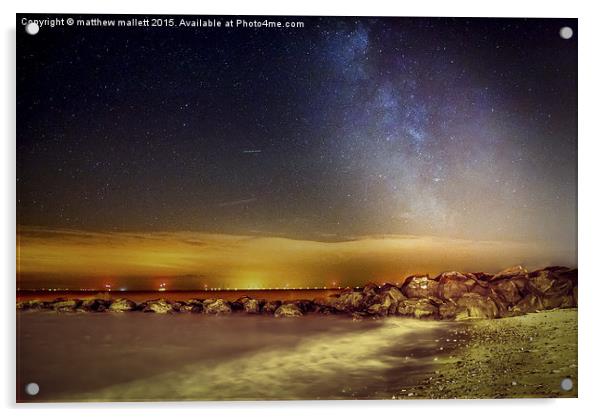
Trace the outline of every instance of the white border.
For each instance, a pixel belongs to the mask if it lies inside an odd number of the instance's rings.
[[[271,415],[290,416],[333,413],[351,416],[364,416],[369,413],[434,413],[449,416],[508,416],[532,414],[550,416],[585,415],[592,414],[598,398],[602,398],[599,392],[601,371],[599,353],[602,339],[600,335],[602,315],[599,309],[602,279],[599,238],[602,234],[601,226],[600,169],[600,99],[602,95],[600,80],[602,69],[600,55],[600,10],[593,1],[556,1],[528,2],[524,0],[506,0],[495,2],[460,0],[428,0],[397,2],[390,0],[342,1],[304,0],[294,4],[280,0],[228,1],[210,2],[170,0],[166,1],[128,1],[27,0],[9,4],[1,2],[3,31],[1,76],[3,96],[0,102],[3,134],[0,151],[3,160],[0,169],[4,194],[1,205],[2,245],[0,252],[4,274],[1,278],[4,302],[3,307],[2,357],[4,374],[1,383],[2,406],[7,409],[7,415],[43,413],[48,417],[85,414],[90,417],[119,412],[132,413],[143,412],[147,416],[163,415],[172,411],[183,414],[210,413],[216,415],[244,413],[246,417]],[[226,14],[410,16],[551,17],[579,17],[579,252],[580,286],[579,400],[566,400],[392,401],[232,403],[190,403],[30,405],[15,405],[14,369],[15,338],[14,333],[15,217],[15,17],[16,12],[89,13]]]

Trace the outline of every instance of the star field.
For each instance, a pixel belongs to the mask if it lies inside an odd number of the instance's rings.
[[[246,235],[279,236],[327,241],[348,239],[354,236],[408,234],[488,240],[547,241],[571,250],[576,245],[577,87],[577,38],[563,40],[557,33],[562,26],[571,26],[577,35],[576,19],[506,19],[334,18],[302,18],[305,28],[275,30],[122,28],[53,28],[33,36],[17,31],[17,209],[19,225],[99,231],[190,231]]]

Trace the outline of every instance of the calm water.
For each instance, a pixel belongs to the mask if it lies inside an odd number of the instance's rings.
[[[330,316],[308,316],[296,319],[275,319],[271,317],[244,315],[221,317],[188,314],[164,315],[137,313],[116,313],[96,314],[82,313],[60,314],[49,311],[17,312],[18,345],[17,370],[17,389],[19,401],[82,401],[320,399],[390,398],[406,386],[410,386],[436,363],[437,357],[445,355],[437,341],[456,324],[399,318],[355,322],[346,317]],[[36,397],[27,397],[23,388],[29,381],[38,383],[41,391]]]
[[[17,292],[17,301],[24,301],[36,299],[46,301],[61,297],[64,298],[76,298],[80,299],[97,298],[113,299],[120,298],[127,298],[137,302],[159,298],[164,298],[173,301],[185,301],[192,298],[204,299],[211,298],[221,298],[232,301],[246,295],[253,298],[272,300],[282,300],[305,299],[323,298],[340,293],[342,290],[321,290],[261,290],[197,291],[122,291],[101,292],[87,291],[21,291]]]

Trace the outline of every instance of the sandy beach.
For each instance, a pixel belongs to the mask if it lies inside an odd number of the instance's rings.
[[[433,398],[526,398],[577,397],[578,376],[577,351],[577,308],[533,313],[522,316],[491,320],[478,320],[452,331],[450,335],[438,341],[445,350],[449,349],[449,354],[437,361],[437,365],[430,369],[419,384],[403,387],[398,397]],[[561,388],[561,381],[565,378],[571,378],[573,389],[566,391]]]

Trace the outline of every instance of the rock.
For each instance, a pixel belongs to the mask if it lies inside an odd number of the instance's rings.
[[[258,300],[250,298],[247,298],[243,304],[243,308],[246,313],[251,314],[259,314],[260,312],[260,304]]]
[[[480,295],[484,296],[488,296],[491,294],[491,290],[489,284],[486,282],[478,280],[476,280],[474,285],[470,290],[470,292],[479,294]]]
[[[527,285],[530,292],[541,296],[545,294],[553,288],[554,284],[554,277],[550,271],[543,270],[529,275]]]
[[[244,309],[244,304],[238,300],[230,303],[230,307],[233,312],[239,311],[243,311]]]
[[[365,313],[361,312],[353,312],[351,315],[352,321],[362,321],[365,317]]]
[[[572,294],[573,292],[573,298],[575,307],[579,306],[578,305],[578,287],[575,286],[573,289]]]
[[[493,277],[494,275],[489,273],[481,272],[475,272],[471,273],[476,277],[477,280],[482,282],[486,282],[490,281]]]
[[[52,309],[58,312],[72,312],[76,310],[81,304],[81,300],[74,299],[70,300],[58,299],[59,300],[55,300],[52,304]]]
[[[411,276],[407,278],[402,286],[402,292],[406,297],[411,298],[426,298],[430,296],[438,296],[438,288],[439,284],[436,280],[432,279],[427,275],[421,276]]]
[[[375,303],[368,307],[368,308],[367,312],[372,315],[385,316],[389,315],[389,310],[391,306],[385,304]],[[395,314],[395,310],[394,312],[391,314]],[[352,313],[355,314],[359,312],[357,312]]]
[[[135,302],[131,300],[123,298],[118,298],[112,302],[108,308],[110,312],[122,312],[131,311],[135,310],[137,306]]]
[[[578,284],[578,270],[574,268],[558,267],[554,267],[553,271],[555,275],[562,279],[567,279],[571,281],[575,288]]]
[[[500,279],[496,281],[491,283],[490,288],[502,301],[511,306],[514,305],[522,299],[519,287],[516,282],[512,279]]]
[[[465,294],[457,300],[457,305],[459,310],[456,317],[460,319],[463,318],[494,318],[499,317],[499,310],[497,304],[489,297],[485,297],[475,293],[469,293]]]
[[[471,291],[471,290],[476,284],[476,277],[459,273],[459,272],[451,271],[453,272],[446,272],[440,275],[439,278],[438,294],[439,298],[446,300],[457,300],[465,294]]]
[[[227,300],[219,299],[210,299],[203,302],[203,309],[204,313],[208,314],[219,315],[224,315],[231,314],[232,310]]]
[[[389,298],[392,302],[397,303],[402,300],[406,298],[398,287],[391,285],[386,285],[380,290],[379,295],[382,298]]]
[[[97,299],[92,299],[84,300],[81,305],[80,308],[85,311],[94,312],[101,312],[106,311],[108,307],[111,303],[109,300],[101,299],[95,298]]]
[[[278,308],[275,312],[274,315],[276,317],[298,317],[303,315],[303,313],[299,307],[294,304],[288,303],[289,304],[284,304],[279,307]]]
[[[194,306],[190,305],[186,302],[182,301],[178,301],[174,303],[173,304],[174,310],[176,310],[182,313],[191,313]]]
[[[313,312],[326,315],[334,314],[338,313],[338,310],[332,306],[331,299],[317,298],[312,301],[314,308]]]
[[[398,314],[404,316],[412,316],[416,318],[436,318],[438,313],[438,308],[427,299],[421,298],[409,298],[399,302],[399,305],[397,311]]]
[[[374,295],[378,292],[379,288],[377,284],[370,282],[363,287],[362,292],[364,296],[370,296]]]
[[[542,302],[544,309],[565,308],[572,308],[576,306],[576,305],[573,297],[571,293],[570,295],[547,295],[542,297]]]
[[[360,310],[363,306],[363,302],[364,296],[362,292],[355,291],[351,290],[346,290],[337,297],[330,299],[330,306],[338,311],[347,312],[351,312]]]
[[[442,319],[455,319],[458,312],[458,308],[457,304],[453,301],[447,301],[440,305],[439,306],[439,317]]]
[[[380,289],[378,294],[372,297],[371,302],[373,304],[368,307],[368,313],[382,316],[391,315],[395,315],[400,301],[406,298],[396,286],[389,284]]]
[[[201,313],[203,310],[203,300],[194,298],[196,299],[188,299],[185,303],[188,307],[185,309],[191,313],[196,314]]]
[[[315,306],[311,300],[301,299],[302,300],[297,300],[289,301],[288,303],[292,304],[298,307],[300,311],[304,314],[314,311],[316,306]]]
[[[171,303],[172,308],[174,312],[189,312],[191,308],[190,308],[186,302],[182,301],[175,301]]]
[[[577,282],[568,276],[547,270],[538,271],[538,274],[534,276],[530,275],[527,285],[532,292],[542,295],[551,296],[572,295],[572,290],[574,286],[573,282]]]
[[[490,281],[494,281],[499,279],[510,278],[514,278],[520,276],[526,276],[528,272],[524,267],[518,265],[503,270],[499,272],[492,277],[491,277]]]
[[[143,303],[138,307],[144,312],[150,313],[165,314],[174,312],[174,311],[170,302],[164,299],[158,299],[154,300],[150,300]]]
[[[524,314],[541,310],[545,309],[544,308],[543,302],[540,296],[535,294],[528,294],[514,306],[511,308],[511,312],[518,314]]]
[[[31,300],[27,301],[17,302],[16,307],[19,310],[35,310],[39,309],[44,308],[44,304],[42,301],[38,300]]]
[[[577,285],[578,275],[578,270],[575,268],[571,268],[560,266],[550,266],[543,269],[539,271],[547,271],[551,272],[556,276],[560,278],[565,278],[571,280],[574,285]],[[537,270],[533,272],[538,272]]]
[[[275,312],[282,303],[281,301],[277,300],[273,301],[269,301],[263,306],[262,311],[263,313],[268,314],[274,314]]]

